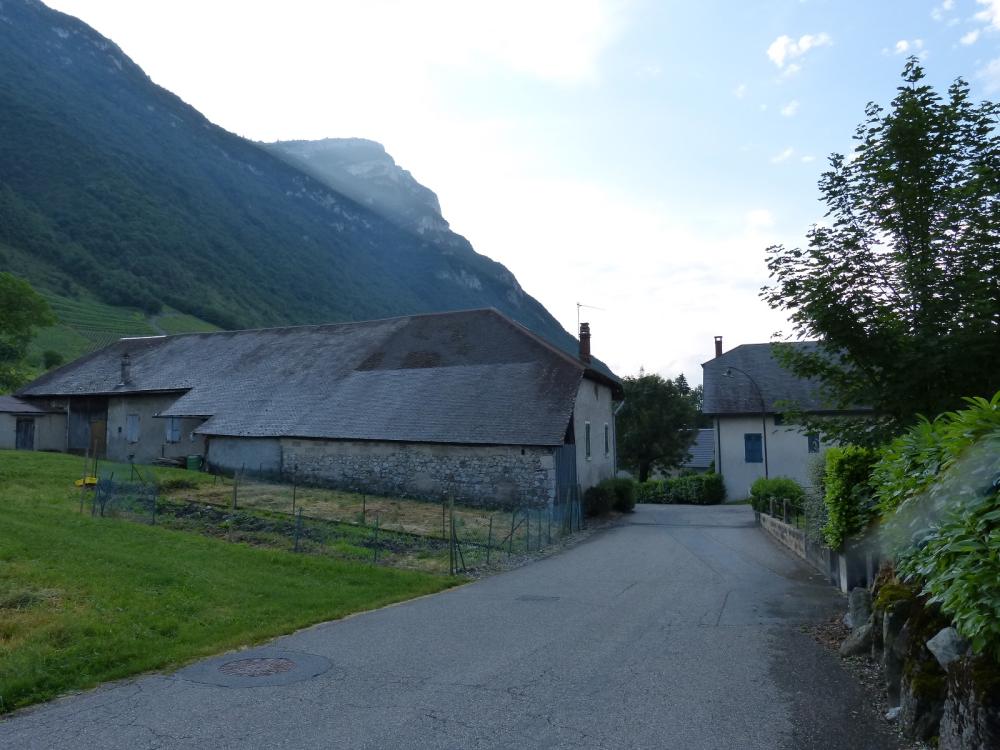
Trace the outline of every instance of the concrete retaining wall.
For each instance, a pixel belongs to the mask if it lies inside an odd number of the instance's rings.
[[[857,586],[867,586],[873,578],[877,567],[877,561],[869,550],[859,544],[850,546],[840,553],[810,541],[803,530],[794,527],[762,512],[755,515],[762,529],[794,554],[807,562],[845,593]]]

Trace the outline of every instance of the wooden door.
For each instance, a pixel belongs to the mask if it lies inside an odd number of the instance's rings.
[[[16,433],[15,448],[18,450],[34,450],[34,442],[35,422],[33,418],[17,418],[16,423]]]
[[[106,420],[94,420],[90,422],[90,429],[89,448],[91,456],[104,458],[106,455],[106,439],[107,425]]]

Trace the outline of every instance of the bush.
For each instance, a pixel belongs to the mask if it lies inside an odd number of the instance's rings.
[[[873,516],[873,491],[870,483],[871,473],[877,456],[873,451],[856,446],[831,447],[826,454],[826,467],[824,479],[824,503],[827,509],[828,519],[823,531],[825,542],[833,549],[841,549],[848,538],[864,530]]]
[[[968,409],[947,413],[931,422],[924,420],[888,446],[872,475],[880,508],[886,512],[885,539],[896,554],[898,573],[909,583],[922,586],[921,593],[951,619],[959,633],[970,641],[973,650],[1000,662],[1000,392],[991,399],[967,399]]]
[[[606,484],[614,498],[613,507],[617,512],[628,513],[633,512],[636,502],[636,482],[628,478],[615,478],[602,481],[601,484]]]
[[[666,480],[648,480],[637,485],[636,493],[638,502],[643,503],[661,504],[667,502]]]
[[[790,507],[797,510],[802,508],[805,492],[802,486],[792,478],[779,476],[771,478],[759,478],[752,484],[750,492],[751,505],[756,512],[769,512],[772,500],[776,509],[783,509],[786,500]]]
[[[979,398],[965,399],[970,407],[957,412],[948,412],[931,421],[921,417],[917,425],[890,443],[882,452],[881,459],[872,471],[873,483],[880,510],[884,516],[894,511],[904,503],[924,491],[935,479],[940,472],[948,468],[972,445],[985,436],[1000,429],[1000,391],[990,400]]]
[[[805,490],[805,496],[803,502],[803,512],[805,519],[805,531],[807,539],[814,544],[824,544],[823,530],[828,522],[828,514],[824,500],[825,494],[825,451],[823,454],[815,455],[810,460],[807,471],[809,482]]]
[[[586,490],[583,497],[585,514],[589,517],[602,516],[607,515],[613,509],[615,501],[615,494],[605,482],[599,484],[591,487]]]
[[[701,474],[692,474],[661,480],[649,480],[638,485],[637,494],[638,502],[659,504],[672,503],[698,504],[703,505],[721,503],[725,498],[725,487],[721,476],[714,473],[705,473]]]

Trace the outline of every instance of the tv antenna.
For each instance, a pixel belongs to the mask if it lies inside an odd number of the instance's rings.
[[[578,302],[576,303],[577,313],[577,328],[579,331],[580,321],[580,312],[581,308],[603,311],[607,309],[594,306],[583,304]]]

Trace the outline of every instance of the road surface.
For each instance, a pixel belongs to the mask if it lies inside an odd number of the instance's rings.
[[[641,506],[621,524],[553,557],[448,592],[312,628],[249,651],[233,653],[168,674],[148,675],[18,713],[0,724],[0,747],[13,749],[294,748],[674,748],[678,750],[780,748],[873,750],[894,747],[879,723],[866,718],[862,695],[832,656],[801,630],[845,606],[840,594],[756,529],[749,507]]]

